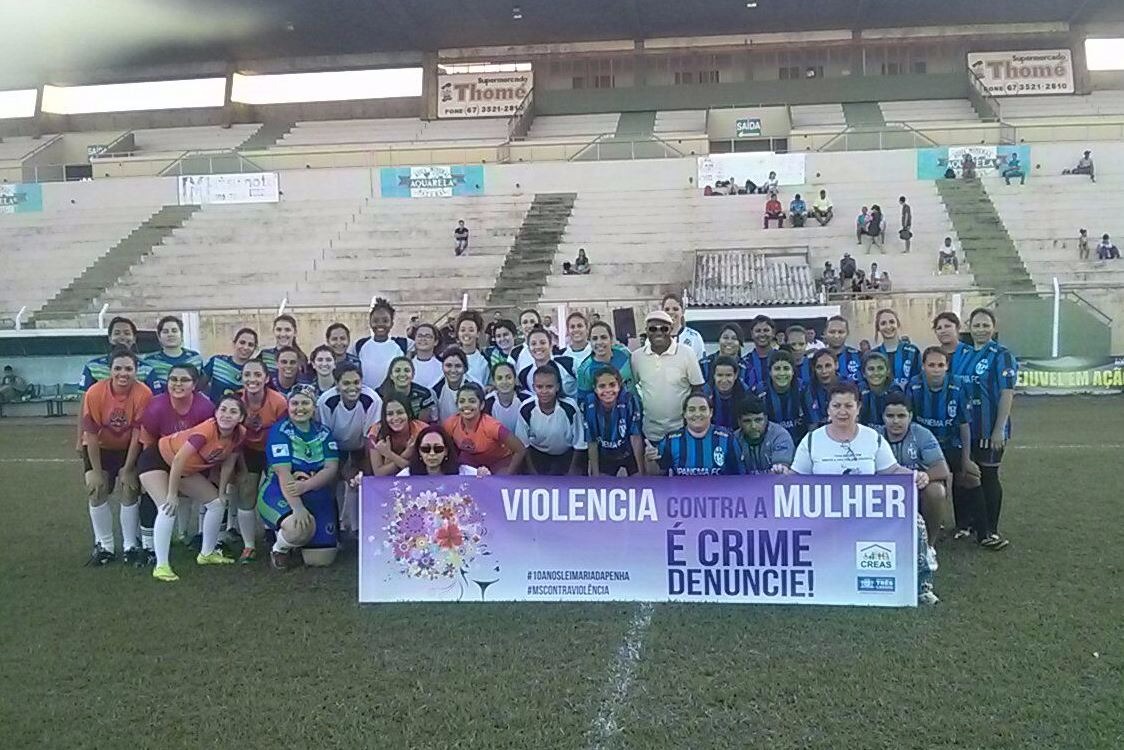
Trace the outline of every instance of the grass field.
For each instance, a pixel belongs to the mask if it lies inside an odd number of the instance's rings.
[[[90,538],[78,463],[68,453],[73,424],[0,421],[0,498],[6,534],[0,557],[0,748],[362,747],[367,748],[1124,748],[1124,555],[1115,536],[1124,525],[1124,483],[1120,479],[1124,401],[1107,398],[1017,401],[1017,440],[1005,463],[1004,531],[1013,544],[1000,554],[953,542],[940,548],[939,606],[907,611],[849,608],[592,604],[357,606],[355,557],[346,555],[334,569],[274,573],[265,565],[200,569],[181,558],[177,585],[159,585],[141,571],[118,564],[102,569],[82,568]]]

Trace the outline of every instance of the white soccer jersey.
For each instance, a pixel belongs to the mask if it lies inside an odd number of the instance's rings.
[[[421,360],[416,358],[412,358],[415,371],[413,382],[433,390],[437,383],[444,377],[443,372],[443,365],[441,360],[436,355],[427,360]]]
[[[516,435],[527,446],[551,455],[561,455],[570,449],[583,450],[587,447],[585,438],[584,421],[575,402],[567,398],[558,399],[554,409],[550,414],[543,413],[536,398],[530,398],[520,406]]]
[[[381,419],[382,400],[376,392],[366,386],[362,386],[358,400],[348,408],[337,388],[333,387],[322,394],[317,403],[318,420],[328,428],[338,443],[341,450],[355,451],[366,448],[366,438],[369,428]]]
[[[513,395],[513,399],[510,405],[506,407],[501,404],[497,393],[493,391],[486,396],[483,411],[499,421],[513,433],[516,432],[520,408],[523,402],[531,398],[531,394],[518,389]]]

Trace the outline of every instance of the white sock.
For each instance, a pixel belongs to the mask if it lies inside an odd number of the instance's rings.
[[[237,514],[237,521],[239,530],[242,537],[243,544],[245,548],[254,548],[256,544],[257,526],[258,513],[253,510],[238,509]]]
[[[123,550],[127,551],[136,548],[138,537],[140,532],[139,528],[140,524],[139,515],[139,501],[131,505],[126,505],[122,504],[119,511],[119,515],[122,532],[123,542]]]
[[[279,528],[276,535],[276,540],[272,548],[272,551],[282,553],[287,552],[297,547],[284,539],[283,533]]]
[[[155,549],[154,544],[154,533],[153,529],[141,527],[141,539],[142,549],[148,551],[152,551]]]
[[[209,555],[215,551],[222,525],[225,505],[222,499],[217,498],[204,505],[201,509],[204,513],[201,520],[202,540],[200,554]]]
[[[98,506],[89,505],[89,513],[96,542],[102,546],[107,552],[113,553],[115,549],[112,514],[109,502],[107,501]]]
[[[349,486],[345,488],[343,506],[341,510],[341,514],[340,525],[341,529],[346,529],[354,531],[358,531],[357,511],[358,513],[358,489]]]
[[[161,509],[157,514],[154,524],[154,532],[155,550],[158,566],[168,566],[171,540],[176,524],[177,516],[168,515]]]

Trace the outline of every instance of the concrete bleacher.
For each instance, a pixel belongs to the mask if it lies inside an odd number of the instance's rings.
[[[944,206],[932,183],[911,181],[907,183],[835,183],[786,189],[781,197],[785,205],[797,191],[809,200],[825,187],[835,206],[835,219],[823,228],[813,221],[802,228],[762,229],[764,196],[705,196],[693,189],[638,191],[620,193],[580,192],[542,297],[542,302],[621,300],[659,297],[663,292],[683,288],[690,281],[692,250],[757,249],[776,255],[807,255],[814,277],[819,276],[827,260],[837,269],[842,254],[849,251],[860,268],[868,271],[872,262],[889,272],[894,291],[943,291],[969,289],[974,282],[969,268],[956,275],[936,275],[936,249],[945,236],[957,237]],[[862,205],[881,204],[887,218],[886,250],[855,242],[855,218]],[[906,256],[897,235],[899,211],[897,196],[908,195],[915,216],[912,252]],[[579,248],[585,248],[592,264],[590,275],[564,276],[561,263],[575,259]]]
[[[499,143],[507,139],[507,119],[451,120],[424,121],[418,118],[386,118],[379,119],[342,120],[299,122],[274,147],[343,145],[354,144],[371,145],[426,142],[477,141]]]
[[[979,116],[967,99],[941,99],[939,100],[914,100],[881,102],[879,105],[887,122],[904,122],[908,124],[942,122],[979,122]]]
[[[37,139],[26,137],[12,136],[0,139],[0,161],[17,161],[21,160],[49,140],[53,136],[47,136]]]
[[[149,129],[139,129],[133,131],[135,150],[139,152],[173,152],[235,149],[256,132],[262,126],[258,124],[236,124],[229,127],[215,126],[199,126]]]
[[[846,127],[846,118],[841,104],[817,104],[815,105],[795,105],[791,107],[792,128],[796,129],[809,130],[828,130],[839,131]]]
[[[1120,116],[1124,114],[1124,91],[1096,91],[1086,95],[1066,95],[1006,97],[1000,101],[1000,114],[1005,121],[1031,120],[1037,118],[1065,118],[1082,117],[1093,118],[1106,115]]]
[[[1101,175],[1094,184],[1086,176],[1034,176],[1025,186],[1017,183],[1008,186],[999,178],[985,178],[985,186],[1024,263],[1039,289],[1048,290],[1055,276],[1063,286],[1124,286],[1124,261],[1096,261],[1095,248],[1104,232],[1110,234],[1118,246],[1124,244],[1124,216],[1119,209],[1119,197],[1124,191],[1124,177]],[[1079,260],[1077,241],[1080,228],[1088,229],[1091,260]]]
[[[675,111],[660,111],[656,112],[654,127],[654,133],[661,137],[672,137],[683,134],[694,135],[707,133],[707,112],[703,110],[677,110]]]
[[[154,204],[131,207],[18,214],[0,214],[0,295],[0,306],[7,312],[17,311],[25,305],[31,313],[38,309],[118,242],[159,209],[159,205]]]
[[[528,133],[528,139],[568,139],[572,138],[591,139],[600,135],[615,133],[620,117],[620,113],[604,113],[600,114],[539,116],[534,119]]]
[[[226,309],[276,306],[282,298],[301,306],[365,305],[375,293],[414,309],[448,306],[468,291],[472,305],[484,305],[531,199],[507,196],[420,201],[384,200],[301,201],[267,205],[207,206],[169,237],[104,296],[114,309]],[[469,255],[457,258],[453,254],[453,227],[463,217],[472,232]]]

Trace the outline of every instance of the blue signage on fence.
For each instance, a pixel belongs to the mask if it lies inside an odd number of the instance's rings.
[[[0,184],[0,213],[18,213],[41,212],[43,209],[41,185],[36,183],[28,184]]]
[[[484,195],[484,167],[480,165],[463,165],[443,166],[431,165],[411,167],[383,167],[380,172],[381,195],[385,198],[425,198]]]
[[[1025,145],[1001,145],[999,146],[966,146],[917,149],[917,179],[926,180],[933,180],[945,178],[947,169],[951,166],[957,178],[962,177],[962,165],[965,154],[970,154],[975,163],[977,176],[988,176],[1000,175],[1007,167],[1013,155],[1017,155],[1022,170],[1030,175],[1030,147]]]

